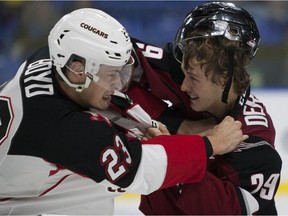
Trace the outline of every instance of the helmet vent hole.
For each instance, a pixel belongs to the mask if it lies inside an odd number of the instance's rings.
[[[240,32],[238,28],[236,27],[230,27],[229,32],[231,35],[235,36],[239,36],[240,34]]]
[[[118,44],[116,41],[110,41],[111,43]]]
[[[57,57],[61,58],[65,58],[65,56],[60,54],[57,54]]]

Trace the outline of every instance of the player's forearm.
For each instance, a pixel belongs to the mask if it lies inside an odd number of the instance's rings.
[[[205,142],[203,138],[199,136],[177,135],[172,136],[159,136],[144,142],[142,146],[142,158],[136,175],[132,184],[126,189],[131,192],[135,193],[148,194],[160,188],[166,188],[174,185],[180,183],[201,181],[205,172],[207,159]]]

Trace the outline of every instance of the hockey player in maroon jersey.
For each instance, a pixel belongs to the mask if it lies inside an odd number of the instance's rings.
[[[175,57],[181,64],[185,77],[180,89],[190,97],[190,106],[193,110],[201,112],[207,111],[220,121],[226,116],[230,115],[242,122],[242,130],[250,137],[240,144],[233,152],[211,158],[209,162],[209,166],[202,181],[197,183],[179,184],[173,187],[157,191],[141,198],[140,210],[147,215],[177,215],[181,214],[196,215],[221,215],[225,214],[232,215],[259,214],[277,215],[274,197],[279,186],[282,161],[274,146],[275,134],[273,123],[263,103],[250,92],[250,78],[246,68],[256,53],[260,39],[258,28],[252,16],[245,10],[230,3],[211,2],[198,6],[188,14],[178,32],[175,40],[174,53]],[[248,193],[253,195],[257,202],[246,198]]]
[[[228,117],[221,123],[206,137],[186,135],[164,135],[150,139],[146,139],[162,132],[169,134],[162,124],[152,120],[139,106],[130,107],[129,114],[133,117],[136,111],[142,114],[142,118],[135,118],[133,122],[143,121],[147,124],[139,133],[131,127],[125,133],[121,132],[121,124],[117,120],[115,124],[100,112],[110,108],[112,95],[123,88],[128,81],[133,71],[132,43],[128,34],[120,23],[106,13],[96,9],[83,8],[70,13],[60,19],[51,31],[48,40],[48,45],[38,50],[21,65],[14,78],[0,86],[0,215],[38,215],[43,213],[77,215],[113,215],[113,198],[126,191],[147,194],[159,189],[171,186],[181,182],[199,182],[205,173],[207,157],[232,151],[242,141],[249,136],[242,134],[240,122]],[[132,120],[126,122],[129,127]]]

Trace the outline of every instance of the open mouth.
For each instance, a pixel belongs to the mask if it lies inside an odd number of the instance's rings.
[[[191,96],[190,94],[190,99],[193,100],[195,100],[199,98],[198,96]]]

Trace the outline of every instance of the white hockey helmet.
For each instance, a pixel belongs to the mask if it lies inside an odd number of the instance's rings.
[[[50,32],[48,39],[48,43],[50,56],[60,75],[69,86],[74,87],[79,91],[81,91],[88,86],[91,80],[98,81],[97,73],[101,64],[112,66],[123,66],[131,64],[131,58],[132,44],[129,36],[124,27],[115,19],[101,10],[89,8],[82,8],[74,11],[62,17]],[[77,56],[84,60],[85,66],[85,73],[89,79],[87,79],[85,85],[74,84],[69,81],[62,72],[61,68],[65,67],[71,56]]]

